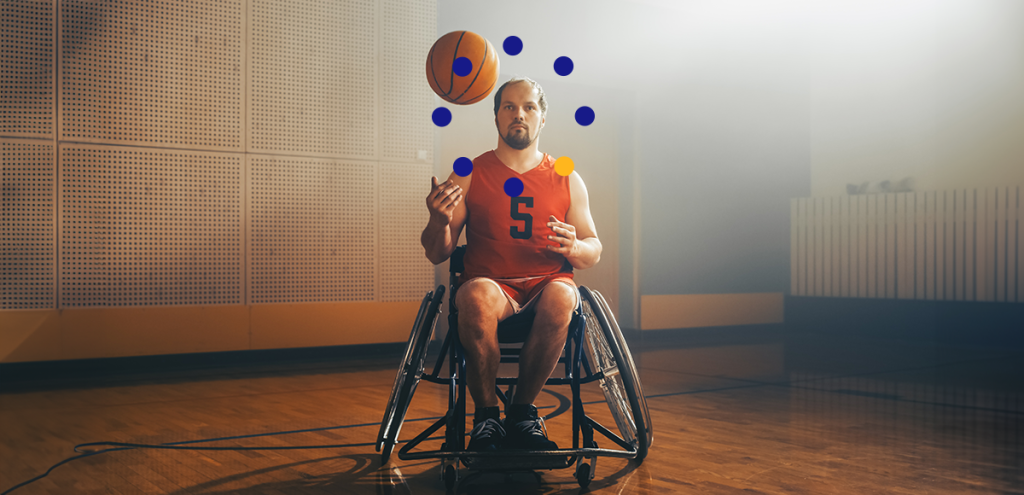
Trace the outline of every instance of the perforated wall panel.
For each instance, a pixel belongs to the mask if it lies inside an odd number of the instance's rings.
[[[420,234],[430,218],[424,202],[429,189],[432,166],[425,164],[384,164],[381,171],[381,288],[383,301],[411,301],[421,299],[425,292],[432,289],[434,278],[433,266],[426,258],[420,240]]]
[[[62,2],[61,101],[62,122],[60,139],[82,142],[148,145],[210,150],[242,150],[242,138],[244,73],[243,60],[243,0],[144,1],[122,0],[67,0]]]
[[[0,173],[2,204],[0,211],[0,293],[0,309],[38,309],[55,307],[54,272],[54,232],[55,211],[53,146],[49,144],[35,144],[4,139],[0,144]]]
[[[426,57],[437,35],[436,0],[383,0],[382,5],[382,119],[382,155],[385,160],[410,161],[420,159],[433,162],[433,126],[430,116],[434,106],[434,95],[425,82],[424,68]]]
[[[60,251],[61,293],[60,305],[64,307],[185,305],[198,304],[239,304],[243,303],[242,158],[237,154],[79,145],[63,145],[60,153],[62,210]]]
[[[378,91],[377,7],[375,0],[298,0],[282,1],[255,0],[251,3],[249,39],[250,75],[250,112],[249,151],[366,159],[377,158]]]
[[[54,1],[5,1],[0,8],[0,44],[3,48],[0,52],[0,134],[24,137],[51,137],[53,131],[54,109]]]
[[[378,228],[377,163],[308,158],[249,156],[250,181],[249,278],[251,303],[374,301],[376,297]]]

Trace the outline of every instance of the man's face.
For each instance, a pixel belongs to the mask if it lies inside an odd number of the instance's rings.
[[[537,139],[545,120],[541,113],[538,94],[531,84],[523,81],[506,86],[502,93],[501,104],[495,119],[499,134],[505,142],[513,149],[522,150],[526,148]]]

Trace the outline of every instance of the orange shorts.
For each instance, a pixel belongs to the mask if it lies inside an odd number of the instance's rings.
[[[483,279],[494,283],[502,290],[513,309],[513,315],[531,308],[537,302],[537,297],[548,284],[556,281],[568,285],[573,288],[576,295],[576,304],[579,304],[580,297],[572,273],[556,273],[551,275],[543,276],[522,278],[502,279],[483,277],[475,277],[463,280],[460,284],[476,279]]]

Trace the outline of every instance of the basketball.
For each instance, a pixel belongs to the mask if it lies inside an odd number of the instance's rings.
[[[487,97],[494,88],[498,77],[499,63],[497,53],[489,41],[476,33],[465,31],[453,31],[439,38],[430,49],[426,62],[426,71],[427,79],[433,91],[444,100],[455,104],[464,105],[475,103]]]

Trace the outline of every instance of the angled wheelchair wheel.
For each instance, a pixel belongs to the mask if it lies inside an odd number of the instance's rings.
[[[653,440],[650,415],[640,383],[637,369],[620,330],[606,302],[600,294],[585,287],[580,287],[583,311],[586,318],[586,354],[594,372],[602,372],[604,376],[599,382],[623,440],[634,447],[637,453],[635,460],[639,463],[643,461]]]
[[[381,453],[381,465],[386,464],[394,447],[397,443],[400,430],[413,395],[422,375],[430,337],[433,330],[445,288],[442,284],[434,291],[427,293],[422,301],[408,341],[403,359],[400,364],[381,425],[376,444],[376,450]]]
[[[633,377],[635,377],[635,391],[642,415],[646,436],[646,446],[648,449],[653,442],[653,428],[650,414],[646,398],[643,392],[639,373],[634,360],[619,326],[609,305],[600,292],[596,291],[592,291],[598,300],[619,343],[620,348]],[[643,454],[646,455],[646,448]]]

